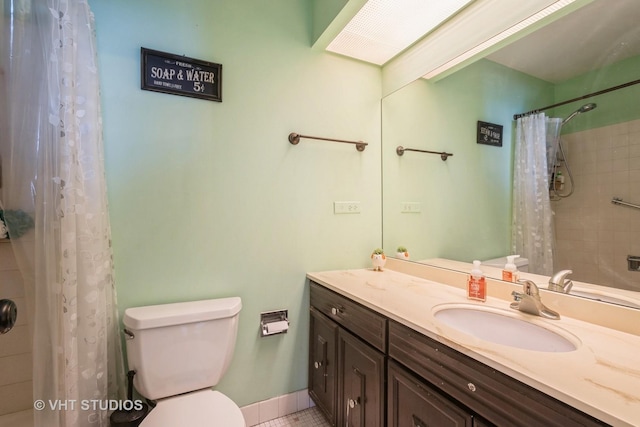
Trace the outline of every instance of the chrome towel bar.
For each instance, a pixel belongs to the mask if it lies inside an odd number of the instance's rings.
[[[443,152],[439,152],[424,150],[408,148],[401,146],[396,147],[396,152],[398,156],[402,156],[406,150],[407,151],[419,152],[423,153],[436,154],[440,155],[441,159],[445,162],[449,156],[453,156],[453,154],[451,153]]]
[[[618,205],[622,205],[635,208],[640,209],[640,205],[635,204],[623,201],[621,198],[614,197],[611,202],[612,203]]]
[[[300,141],[300,138],[312,139],[319,140],[335,142],[353,144],[356,146],[357,151],[364,151],[364,150],[368,144],[364,142],[360,141],[351,141],[336,139],[320,137],[313,136],[303,135],[296,133],[290,133],[288,137],[289,142],[293,145],[297,145]]]

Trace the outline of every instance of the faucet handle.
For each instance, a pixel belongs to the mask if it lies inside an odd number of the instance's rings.
[[[571,289],[572,289],[573,283],[571,279],[567,279],[563,284],[564,288],[564,293],[569,294]]]
[[[549,281],[549,289],[554,290],[560,292],[569,293],[569,292],[573,285],[573,282],[569,279],[565,278],[574,271],[570,270],[561,270],[552,276]]]
[[[523,285],[523,292],[528,295],[531,296],[535,297],[539,296],[539,289],[537,285],[532,281],[528,279],[520,279],[517,281]]]

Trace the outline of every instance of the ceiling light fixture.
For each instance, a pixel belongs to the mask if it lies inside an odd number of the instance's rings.
[[[437,1],[413,0],[369,0],[329,45],[326,50],[378,65],[382,65],[428,33],[474,0],[441,0]]]

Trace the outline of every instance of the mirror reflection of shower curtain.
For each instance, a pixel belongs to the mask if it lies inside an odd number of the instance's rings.
[[[33,338],[33,399],[45,401],[44,410],[34,411],[34,425],[47,427],[109,425],[108,408],[82,410],[78,402],[85,399],[104,401],[124,397],[124,372],[115,291],[104,171],[101,115],[93,16],[86,0],[3,0],[3,21],[0,54],[0,114],[0,153],[3,162],[2,209],[24,211],[34,220],[31,229],[18,231],[8,224],[13,249],[24,280]],[[78,403],[63,410],[45,402],[72,402]]]
[[[549,195],[549,185],[555,159],[561,124],[561,119],[548,119],[544,113],[540,113],[517,119],[514,164],[512,219],[512,253],[521,255],[529,260],[529,270],[544,275],[553,275],[554,224]]]
[[[555,170],[555,166],[558,161],[560,135],[562,124],[562,118],[546,118],[546,138],[547,160],[547,171],[549,183],[551,184]]]

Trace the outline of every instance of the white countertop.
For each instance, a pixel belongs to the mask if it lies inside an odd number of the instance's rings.
[[[509,309],[509,301],[491,296],[484,303],[466,299],[465,289],[398,272],[387,268],[380,273],[369,269],[345,270],[309,273],[308,278],[411,328],[443,343],[487,365],[603,421],[615,426],[640,426],[640,336],[569,317],[560,312],[561,320],[548,320]],[[445,303],[462,303],[475,304],[509,310],[531,322],[560,328],[578,338],[580,343],[576,351],[560,353],[535,352],[491,343],[460,332],[436,320],[432,312],[433,307]],[[640,322],[640,310],[627,310],[633,317],[629,321]]]

